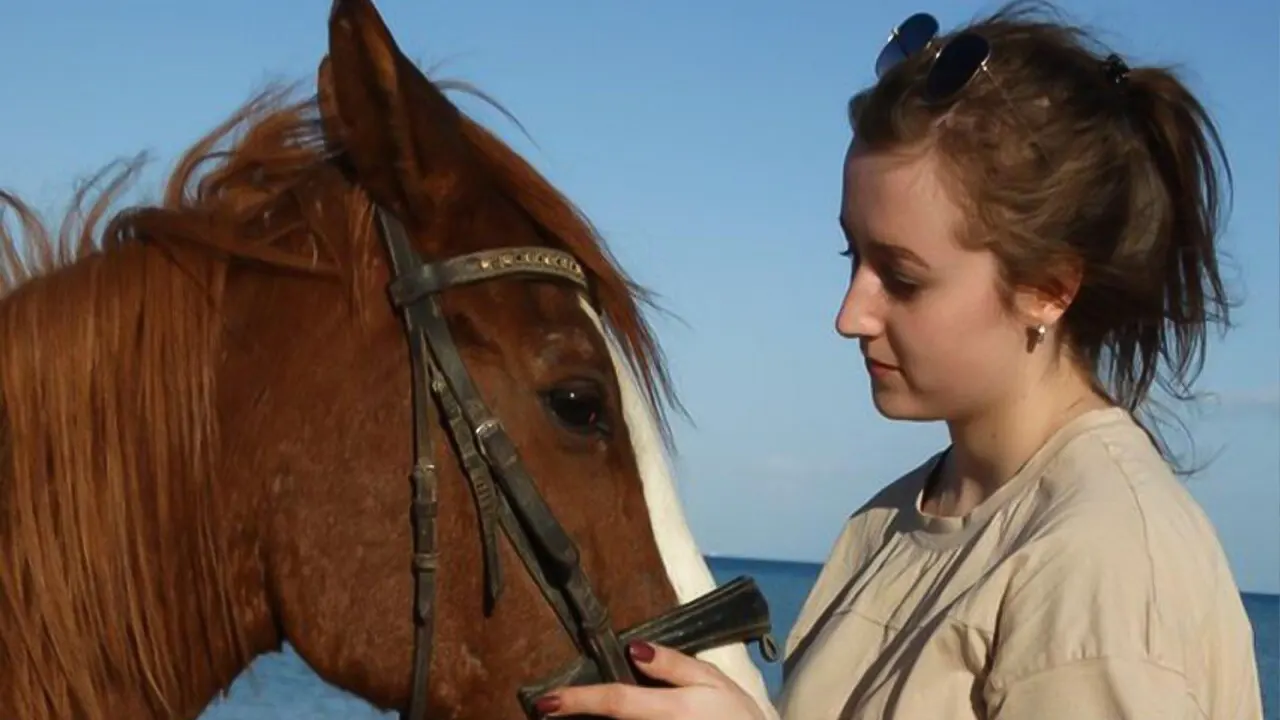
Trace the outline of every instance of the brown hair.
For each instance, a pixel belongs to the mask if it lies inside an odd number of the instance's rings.
[[[932,52],[917,53],[849,102],[850,119],[858,143],[872,151],[914,149],[937,150],[955,195],[971,217],[965,241],[991,249],[1000,263],[1006,300],[1015,286],[1063,292],[1065,271],[1078,270],[1081,284],[1061,322],[1061,335],[1072,357],[1091,373],[1100,391],[1133,413],[1148,403],[1153,384],[1176,399],[1185,400],[1204,361],[1206,326],[1213,321],[1228,327],[1230,302],[1220,276],[1215,245],[1230,172],[1218,133],[1206,110],[1170,68],[1107,65],[1107,51],[1085,30],[1060,20],[1045,3],[1016,1],[960,30],[981,34],[992,46],[986,72],[975,77],[953,102],[931,103],[923,95]]]

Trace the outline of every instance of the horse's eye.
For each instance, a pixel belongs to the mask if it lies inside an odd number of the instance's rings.
[[[594,434],[607,435],[611,429],[608,422],[602,388],[595,381],[577,379],[562,383],[543,392],[543,401],[557,421],[570,431],[581,434]]]

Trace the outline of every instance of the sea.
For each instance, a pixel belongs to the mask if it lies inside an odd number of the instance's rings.
[[[225,698],[217,700],[200,716],[200,720],[272,720],[299,718],[314,720],[394,720],[395,715],[378,711],[367,703],[321,680],[286,643],[282,651],[259,657],[233,684]],[[754,577],[769,602],[775,637],[782,644],[821,566],[813,563],[720,557],[709,557],[708,562],[717,581],[725,582],[741,575]],[[1254,629],[1256,654],[1261,678],[1265,720],[1280,720],[1280,596],[1244,593],[1242,597]],[[777,693],[781,683],[781,663],[767,664],[753,646],[750,652],[762,672],[771,693]]]

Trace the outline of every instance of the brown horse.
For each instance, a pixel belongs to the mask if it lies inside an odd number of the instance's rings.
[[[670,395],[657,343],[642,315],[643,293],[613,262],[588,224],[548,182],[493,135],[463,115],[401,52],[368,0],[337,0],[330,18],[330,52],[320,70],[317,97],[299,101],[275,90],[256,98],[185,153],[156,204],[110,211],[137,166],[103,175],[53,233],[14,196],[0,197],[20,221],[20,236],[0,240],[0,718],[194,718],[257,656],[290,642],[320,677],[385,709],[407,706],[413,638],[407,470],[412,458],[410,372],[403,330],[384,296],[390,273],[373,225],[375,206],[393,210],[423,258],[440,258],[505,246],[542,246],[570,252],[584,268],[596,316],[569,285],[510,278],[449,290],[443,297],[444,315],[484,400],[505,426],[551,510],[581,548],[581,564],[618,628],[638,623],[712,588],[712,580],[686,528],[662,459],[657,419]],[[483,566],[477,514],[460,465],[437,424],[432,436],[440,464],[438,589],[428,718],[517,718],[516,688],[577,655],[508,544],[501,544],[505,593],[489,616],[482,605]],[[764,686],[741,645],[708,654],[763,700]]]

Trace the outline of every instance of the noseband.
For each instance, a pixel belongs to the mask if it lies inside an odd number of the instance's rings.
[[[420,260],[400,219],[380,206],[375,210],[393,276],[387,291],[401,317],[408,341],[412,376],[414,462],[411,474],[415,635],[409,720],[426,718],[434,624],[435,580],[439,554],[437,545],[438,473],[431,446],[429,409],[434,398],[465,473],[478,513],[484,562],[486,617],[497,603],[503,586],[496,532],[499,525],[582,657],[545,680],[521,689],[518,696],[529,717],[536,718],[531,702],[541,691],[555,685],[605,681],[633,683],[637,680],[623,648],[631,639],[647,639],[695,652],[736,642],[758,640],[770,661],[774,655],[767,604],[750,578],[741,578],[661,617],[618,635],[582,568],[578,548],[542,498],[501,421],[492,414],[473,383],[443,315],[439,294],[450,288],[512,276],[542,278],[569,283],[587,292],[587,279],[578,261],[566,252],[540,247],[515,247],[473,253],[431,263]]]

